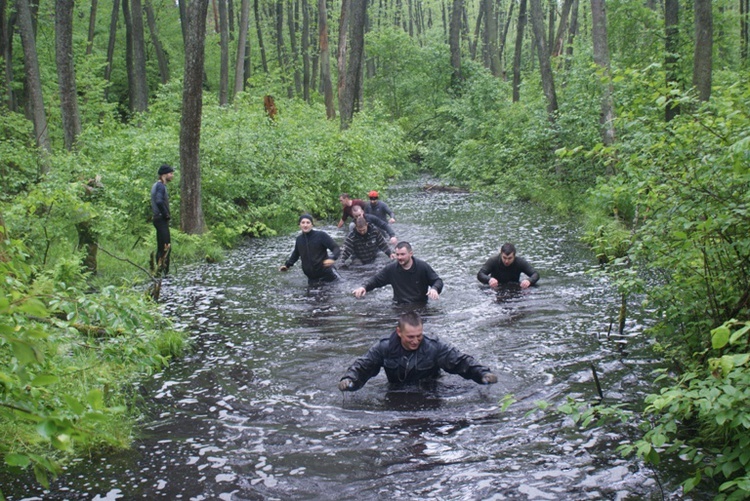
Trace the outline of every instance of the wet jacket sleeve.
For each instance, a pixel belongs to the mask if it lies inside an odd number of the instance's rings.
[[[359,358],[350,366],[345,374],[341,379],[349,378],[353,384],[353,390],[358,390],[370,379],[378,374],[383,364],[384,357],[383,355],[382,342],[378,342],[370,348],[364,356]]]
[[[525,259],[521,258],[516,258],[520,267],[521,271],[529,277],[529,281],[533,286],[540,278],[538,273]]]
[[[295,246],[293,251],[290,256],[285,263],[286,268],[290,268],[298,261],[299,257],[298,247],[297,246],[295,242]]]
[[[386,241],[385,240],[381,233],[378,233],[377,239],[377,243],[380,250],[384,252],[386,256],[390,257],[392,253],[392,251],[390,247]]]
[[[389,264],[384,267],[375,275],[366,281],[364,285],[365,290],[369,292],[376,288],[382,287],[391,283],[392,276],[391,271],[393,268],[393,264]]]
[[[372,215],[366,218],[367,222],[386,232],[390,237],[394,237],[395,233],[390,224],[377,216]]]
[[[449,373],[459,375],[464,378],[473,380],[481,385],[484,374],[491,372],[489,368],[478,363],[472,356],[462,353],[455,348],[445,343],[438,341],[438,363],[441,369]]]
[[[321,232],[323,239],[323,241],[327,249],[331,251],[333,260],[338,260],[341,254],[341,250],[339,246],[335,242],[327,233]]]
[[[437,290],[438,293],[442,293],[442,290],[444,285],[442,280],[432,268],[429,264],[423,262],[425,267],[427,282],[432,288]]]
[[[491,273],[496,257],[492,257],[486,261],[479,271],[477,275],[477,279],[482,283],[487,284],[491,278]]]
[[[344,242],[343,246],[343,250],[340,257],[339,262],[343,264],[352,255],[354,247],[354,239],[353,232],[350,231],[347,235]]]

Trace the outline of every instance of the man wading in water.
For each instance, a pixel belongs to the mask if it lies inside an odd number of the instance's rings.
[[[302,214],[299,219],[299,224],[301,231],[295,242],[295,247],[292,253],[285,263],[278,270],[285,272],[301,259],[303,272],[307,277],[310,285],[319,282],[332,282],[339,278],[337,274],[332,267],[335,261],[340,255],[341,251],[339,247],[326,232],[313,230],[313,217],[308,214]],[[332,255],[328,254],[329,249]]]
[[[440,376],[441,370],[472,380],[479,384],[495,384],[498,378],[486,367],[481,365],[473,358],[442,342],[435,338],[424,336],[422,320],[418,313],[412,311],[401,314],[395,330],[390,336],[375,343],[365,355],[354,362],[341,379],[338,386],[341,391],[357,391],[370,379],[378,374],[383,366],[389,383],[411,383],[426,379],[434,379]]]

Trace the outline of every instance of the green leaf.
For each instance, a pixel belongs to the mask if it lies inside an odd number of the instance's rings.
[[[23,312],[28,314],[37,316],[42,317],[48,317],[48,312],[46,307],[40,300],[33,298],[29,298],[20,305],[18,309]]]
[[[25,468],[32,462],[29,457],[22,454],[12,453],[5,456],[5,462],[10,466]]]
[[[33,363],[40,363],[43,361],[43,357],[40,351],[33,345],[25,341],[17,339],[10,340],[13,350],[13,354],[21,365],[27,365]]]
[[[737,344],[740,339],[750,331],[750,323],[748,323],[742,328],[732,333],[732,334],[729,339],[730,344]]]
[[[85,406],[76,399],[69,395],[63,395],[63,399],[67,404],[69,408],[75,415],[80,416],[86,411]]]
[[[45,386],[57,383],[60,379],[56,376],[47,374],[42,374],[35,377],[31,382],[32,386]]]
[[[97,389],[93,389],[88,392],[87,397],[87,401],[93,409],[97,410],[104,407],[103,400],[103,395],[101,391]]]
[[[728,328],[724,326],[721,326],[711,331],[712,337],[712,347],[715,349],[720,349],[724,347],[729,342],[730,332]]]

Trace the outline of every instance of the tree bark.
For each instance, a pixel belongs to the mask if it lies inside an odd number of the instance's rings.
[[[298,24],[297,20],[298,14],[297,9],[298,3],[296,0],[290,1],[288,0],[287,7],[288,7],[287,18],[287,23],[290,37],[291,53],[291,66],[293,73],[294,88],[295,93],[289,97],[298,96],[302,94],[302,81],[299,69],[299,47],[297,43]]]
[[[743,62],[747,62],[748,56],[749,32],[748,27],[750,24],[748,20],[750,8],[750,0],[739,0],[740,8],[740,47],[741,58]]]
[[[260,12],[259,5],[259,0],[254,0],[254,14],[257,34],[258,38],[259,48],[261,56],[261,60],[264,73],[269,73],[265,47],[263,40],[261,24]]]
[[[249,84],[249,80],[252,75],[251,52],[251,47],[249,37],[248,37],[245,44],[245,56],[244,69],[243,90],[247,90]]]
[[[556,115],[558,108],[553,74],[550,61],[548,48],[546,44],[543,15],[540,0],[529,0],[531,9],[532,28],[535,36],[540,67],[540,71],[543,89],[547,102],[547,111],[550,122],[554,123],[556,119]]]
[[[151,39],[157,59],[160,75],[161,83],[166,84],[169,80],[170,76],[169,72],[168,59],[159,37],[153,8],[151,0],[145,0],[144,6]]]
[[[31,13],[28,0],[17,0],[18,24],[21,37],[24,55],[24,64],[28,89],[28,97],[31,110],[34,132],[37,145],[43,151],[43,158],[41,164],[41,174],[49,173],[49,162],[45,154],[52,154],[52,149],[47,126],[47,119],[44,105],[38,60]]]
[[[91,0],[90,14],[89,23],[87,45],[86,50],[86,54],[89,55],[92,53],[93,43],[95,32],[96,17],[98,0]]]
[[[218,0],[219,20],[220,46],[220,67],[219,102],[219,106],[226,106],[228,102],[229,68],[229,41],[228,18],[226,0]]]
[[[451,14],[450,23],[449,42],[451,58],[451,65],[453,69],[453,84],[459,83],[462,79],[461,70],[461,48],[460,41],[461,19],[463,8],[463,0],[453,0],[453,4]]]
[[[3,33],[0,33],[0,42],[2,45],[2,51],[4,62],[5,87],[6,103],[9,111],[16,112],[16,99],[13,91],[13,87],[10,83],[14,81],[14,76],[13,65],[9,63],[13,61],[13,27],[16,22],[16,14],[8,15],[7,8],[9,3],[5,0],[0,0],[0,29]]]
[[[327,15],[326,0],[318,0],[318,21],[320,54],[320,74],[326,108],[326,117],[330,120],[336,117],[336,112],[334,104],[332,85],[330,70],[330,57],[328,35]]]
[[[188,25],[187,4],[187,0],[178,0],[178,5],[180,17],[180,25],[183,38],[183,46],[186,47],[187,45],[187,29]]]
[[[600,118],[601,132],[603,143],[608,146],[614,143],[615,139],[614,121],[613,90],[608,46],[607,25],[605,5],[605,0],[591,0],[593,49],[595,62],[602,72],[602,81],[603,89]]]
[[[713,24],[712,11],[712,4],[711,0],[694,0],[695,26],[694,64],[693,73],[693,86],[697,89],[700,101],[708,101],[711,95],[712,73]]]
[[[81,131],[81,122],[78,105],[75,72],[73,48],[73,16],[74,0],[55,0],[55,58],[57,71],[62,123],[65,148],[70,152],[73,148],[76,140]]]
[[[240,15],[239,34],[237,50],[237,54],[235,68],[235,76],[233,98],[235,98],[240,91],[244,89],[245,61],[245,54],[249,24],[249,0],[241,0]]]
[[[343,114],[343,104],[342,102],[346,84],[346,67],[347,45],[347,34],[349,25],[350,7],[351,0],[342,0],[341,7],[341,14],[339,22],[339,32],[337,52],[337,67],[338,73],[337,92],[339,104],[339,112]]]
[[[344,130],[348,128],[352,120],[354,111],[358,108],[357,99],[360,93],[361,81],[361,67],[364,50],[364,29],[367,6],[367,0],[353,0],[351,6],[351,47],[349,51],[349,57],[346,69],[346,79],[344,97],[340,105],[341,130]]]
[[[143,12],[141,0],[131,0],[132,27],[133,59],[133,71],[135,88],[134,97],[134,107],[133,111],[140,112],[145,112],[148,108],[148,90],[146,68],[145,37],[143,23]]]
[[[310,73],[311,69],[310,60],[310,9],[307,0],[302,0],[301,6],[302,10],[302,33],[301,37],[302,53],[302,76],[303,98],[305,102],[310,102]]]
[[[104,77],[105,81],[110,82],[116,38],[117,25],[120,5],[118,0],[113,0],[113,6],[110,23],[109,36],[107,52],[107,59]],[[105,90],[105,99],[107,98],[109,90],[109,86]]]
[[[678,0],[665,0],[665,65],[666,83],[668,88],[674,87],[679,87],[677,74],[678,56],[679,32],[679,4]],[[665,119],[668,123],[680,113],[679,104],[670,100],[666,103],[665,112]]]
[[[476,60],[479,40],[480,35],[481,31],[482,22],[484,18],[485,9],[484,4],[486,0],[480,0],[480,4],[477,16],[477,19],[474,32],[474,36],[473,41],[470,47],[470,54],[472,60]]]
[[[566,50],[565,49],[566,57],[565,56],[566,63],[566,68],[567,70],[572,63],[573,51],[573,44],[578,28],[578,22],[579,0],[573,0],[570,17],[569,32]]]
[[[122,0],[122,4],[124,23],[126,31],[126,47],[125,54],[128,85],[129,110],[134,110],[136,98],[135,95],[135,90],[136,86],[135,81],[133,57],[132,19],[129,0]]]
[[[554,49],[552,53],[552,57],[558,57],[563,53],[565,35],[568,28],[568,21],[573,1],[574,0],[565,0],[559,23],[557,34],[554,40]]]
[[[509,29],[515,4],[515,0],[511,0],[506,20],[504,24],[499,50],[500,57],[502,58],[504,53],[506,44],[507,36]],[[503,71],[503,75],[505,75],[505,71]]]
[[[181,198],[180,203],[181,229],[188,234],[202,234],[205,230],[205,223],[202,208],[200,158],[200,144],[203,83],[206,25],[208,6],[208,0],[191,0],[187,9],[188,23],[183,86],[182,112],[180,138],[180,153],[181,167],[180,180]]]
[[[498,38],[498,30],[497,15],[495,5],[495,0],[485,0],[486,12],[486,25],[487,50],[489,62],[489,69],[494,77],[499,77],[502,71],[500,57],[497,44]]]
[[[527,0],[520,0],[518,23],[516,34],[516,40],[514,52],[513,73],[512,92],[513,94],[512,101],[517,103],[520,99],[521,67],[521,61],[524,33],[527,20],[527,15],[526,10],[527,4]]]

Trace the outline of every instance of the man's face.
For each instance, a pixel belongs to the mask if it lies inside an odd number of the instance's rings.
[[[405,267],[409,265],[412,259],[413,252],[404,248],[397,248],[395,252],[396,255],[396,259],[400,266]]]
[[[508,266],[512,265],[515,259],[515,253],[508,254],[502,253],[501,254],[501,259],[504,265]]]
[[[371,197],[370,200],[371,206],[376,206],[378,202],[378,198],[376,197]]]
[[[303,218],[300,222],[299,224],[300,228],[303,233],[307,233],[311,231],[313,224],[309,219]]]
[[[166,182],[170,182],[173,180],[174,176],[174,172],[170,172],[166,174],[165,179]]]
[[[348,206],[351,204],[351,200],[347,197],[339,197],[339,200],[343,208],[344,207]]]
[[[366,224],[365,226],[361,227],[357,227],[355,228],[358,234],[359,233],[360,235],[364,235],[367,233],[368,227]]]
[[[352,212],[351,210],[352,215],[355,219],[363,215],[363,209],[358,205],[356,205],[352,207]]]
[[[423,339],[423,325],[413,326],[406,324],[402,328],[397,325],[396,331],[401,341],[402,348],[411,351],[417,350]]]

